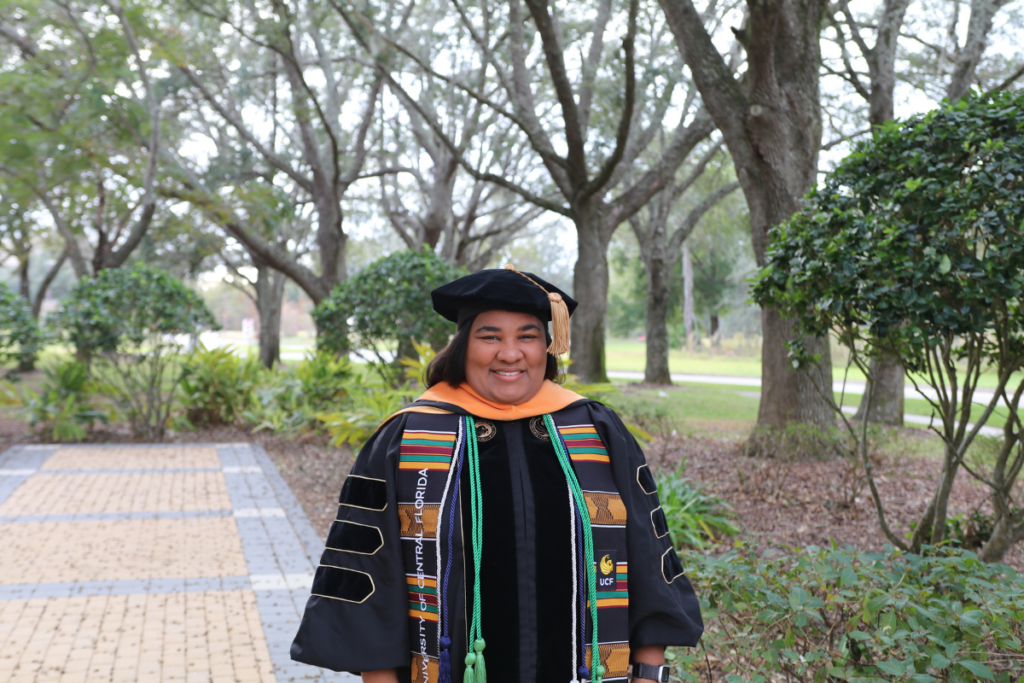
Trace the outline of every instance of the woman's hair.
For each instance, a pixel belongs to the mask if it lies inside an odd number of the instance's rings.
[[[468,346],[472,326],[475,321],[475,315],[463,322],[447,346],[438,353],[428,366],[426,376],[428,388],[445,381],[455,388],[466,381],[465,365]],[[545,373],[545,379],[560,382],[564,373],[557,357],[547,353],[547,359]],[[550,345],[551,337],[545,326],[545,342]]]

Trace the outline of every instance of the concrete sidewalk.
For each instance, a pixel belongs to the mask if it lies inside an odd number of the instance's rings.
[[[288,653],[323,545],[290,490],[259,445],[235,444],[146,446],[20,446],[0,456],[0,682],[172,682],[255,683],[295,681],[349,681],[357,678],[292,663]]]

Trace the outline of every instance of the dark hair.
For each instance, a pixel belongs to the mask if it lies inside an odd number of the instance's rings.
[[[445,381],[455,388],[466,381],[465,367],[468,344],[472,326],[475,321],[476,314],[465,321],[458,329],[449,344],[437,354],[435,358],[429,363],[426,374],[427,386],[431,387]],[[564,373],[557,357],[547,353],[547,359],[545,373],[545,379],[560,382]],[[547,344],[551,344],[551,337],[545,325],[545,339]]]

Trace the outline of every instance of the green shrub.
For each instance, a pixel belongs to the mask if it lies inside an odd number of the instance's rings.
[[[230,346],[210,349],[201,344],[183,361],[183,374],[181,382],[181,400],[186,412],[186,417],[191,424],[215,424],[236,422],[251,405],[254,399],[253,390],[260,378],[262,366],[254,355],[242,360]]]
[[[400,251],[380,259],[339,285],[314,310],[312,315],[318,331],[317,348],[336,353],[346,353],[356,349],[374,354],[373,366],[388,384],[395,385],[403,378],[399,359],[416,356],[413,340],[438,349],[445,345],[455,329],[454,325],[436,314],[431,307],[430,291],[463,275],[462,271],[444,261],[427,248],[421,251]],[[395,359],[389,359],[386,352],[397,348]]]
[[[23,297],[13,292],[4,284],[0,282],[0,362],[16,361],[20,370],[31,368],[41,345],[42,335],[36,320],[32,316],[29,304]]]
[[[368,440],[383,422],[405,405],[408,398],[404,392],[381,387],[365,387],[360,391],[352,394],[348,405],[342,409],[318,414],[316,418],[323,423],[331,437],[331,445],[338,446],[346,444],[357,450]]]
[[[704,488],[681,476],[686,463],[684,459],[674,473],[659,472],[656,476],[660,503],[667,520],[670,536],[675,549],[705,548],[725,538],[737,535],[740,529],[730,520],[733,516],[731,508],[718,496],[705,492]]]
[[[80,281],[50,320],[63,337],[75,346],[79,356],[91,363],[93,374],[103,392],[110,396],[130,423],[135,436],[153,440],[162,440],[169,420],[183,372],[179,357],[189,340],[206,327],[217,327],[213,317],[199,296],[177,279],[162,271],[140,264],[131,269],[106,269],[92,278]]]
[[[987,680],[1008,683],[1020,680],[1024,658],[1024,579],[1010,567],[980,562],[974,553],[953,548],[935,548],[925,557],[887,548],[881,553],[864,553],[845,547],[795,549],[759,553],[751,547],[740,546],[717,559],[694,552],[682,556],[688,576],[699,593],[707,629],[702,642],[709,659],[700,650],[677,652],[677,674],[683,681],[706,681],[708,663],[713,658],[723,667],[728,683],[779,681],[806,682],[842,681],[927,683],[940,680],[958,683]]]
[[[87,436],[87,430],[92,428],[97,421],[108,424],[112,411],[92,402],[97,389],[90,377],[88,368],[83,362],[67,361],[45,370],[45,379],[39,393],[26,388],[20,400],[31,427],[39,427],[50,440],[58,442],[80,441]]]
[[[299,381],[306,401],[312,406],[318,409],[327,408],[344,400],[348,393],[350,387],[357,379],[350,360],[345,356],[318,349],[316,352],[306,354],[305,358],[296,369],[296,376]]]
[[[253,432],[267,430],[277,433],[296,433],[316,429],[321,425],[316,416],[322,411],[335,410],[345,404],[351,394],[362,390],[362,380],[348,359],[323,350],[310,354],[293,370],[287,369],[262,373],[260,384],[255,388],[252,407],[245,412],[244,420],[255,427]]]
[[[219,327],[200,296],[174,277],[160,270],[140,264],[132,268],[105,269],[92,278],[80,281],[58,310],[46,321],[75,347],[80,357],[87,358],[97,353],[119,353],[131,348],[138,349],[152,342],[155,335],[194,335],[203,329]]]

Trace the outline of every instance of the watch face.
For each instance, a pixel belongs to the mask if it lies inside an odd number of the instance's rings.
[[[661,666],[660,669],[660,679],[661,683],[669,683],[669,674],[670,674],[668,666]]]

